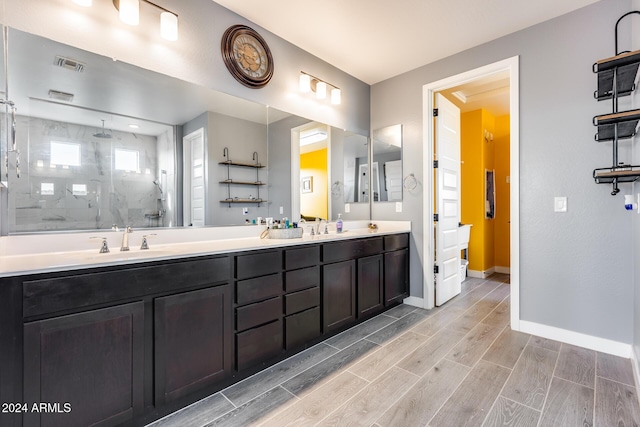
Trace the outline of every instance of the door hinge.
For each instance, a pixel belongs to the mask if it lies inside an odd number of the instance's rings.
[[[438,222],[439,220],[439,216],[438,214],[434,214],[433,217],[434,222]]]
[[[433,110],[433,116],[436,117],[438,116],[438,109],[436,108],[434,109]]]
[[[433,163],[433,168],[437,169],[438,167],[438,160],[434,160]]]
[[[439,269],[437,265],[434,265],[434,274],[438,274],[439,273]]]

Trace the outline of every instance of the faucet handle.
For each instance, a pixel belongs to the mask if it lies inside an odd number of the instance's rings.
[[[329,234],[328,229],[328,224],[325,224],[324,234]]]
[[[117,225],[115,224],[113,224],[111,228],[114,231],[119,231],[119,229]]]
[[[132,233],[133,231],[132,227],[130,225],[126,225],[124,231],[127,233]]]
[[[156,233],[152,233],[152,234],[142,236],[142,241],[140,249],[143,250],[147,250],[149,249],[148,242],[148,238],[152,238],[151,237],[156,235]]]
[[[99,253],[109,253],[110,251],[108,247],[107,240],[107,238],[105,237],[90,237],[91,240],[96,239],[102,239],[101,247],[99,251]]]

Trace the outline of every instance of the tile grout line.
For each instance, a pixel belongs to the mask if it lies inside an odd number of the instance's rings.
[[[597,393],[598,371],[598,363],[599,355],[597,351],[595,353],[594,382],[594,391],[593,406],[592,417],[594,423],[595,423],[596,417],[596,413]]]
[[[500,397],[506,385],[514,371],[517,363],[521,356],[524,351],[524,347],[521,351],[519,356],[514,365],[514,368],[510,369],[506,367],[502,368],[509,369],[510,372],[488,411],[487,412],[481,426],[485,424],[488,416],[492,411]],[[488,347],[486,351],[482,354],[480,358],[476,364],[482,360],[488,363],[493,363],[491,362],[483,359],[486,354],[493,345],[499,338],[509,325],[505,325],[502,329],[497,336]],[[493,362],[494,365],[502,367],[502,366]]]
[[[556,377],[555,374],[560,358],[561,352],[563,348],[564,344],[560,342],[560,347],[558,351],[558,355],[557,355],[553,370],[551,375],[551,379],[546,391],[545,396],[541,410],[541,415],[538,421],[538,426],[541,423],[547,403],[552,383],[554,378]],[[594,410],[595,408],[595,403],[594,405]],[[595,380],[594,378],[594,382],[595,384]]]

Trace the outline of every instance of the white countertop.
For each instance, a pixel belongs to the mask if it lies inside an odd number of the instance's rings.
[[[130,264],[159,260],[175,259],[252,250],[302,245],[321,242],[344,240],[375,235],[392,234],[411,231],[410,221],[373,221],[379,228],[374,233],[367,228],[369,221],[345,221],[344,232],[339,234],[330,228],[330,234],[323,234],[312,236],[306,231],[302,238],[292,239],[262,239],[258,236],[266,227],[254,226],[135,230],[129,236],[130,251],[119,251],[122,232],[106,231],[83,233],[41,234],[0,237],[0,277],[4,277],[31,274]],[[110,249],[109,253],[99,254],[101,240],[91,237],[107,237]],[[143,234],[148,236],[149,250],[139,249]],[[86,249],[89,245],[94,249]]]

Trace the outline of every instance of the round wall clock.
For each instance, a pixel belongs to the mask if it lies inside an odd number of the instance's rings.
[[[268,46],[262,37],[254,30],[244,25],[235,25],[228,28],[222,36],[221,49],[224,62],[226,66],[235,79],[244,85],[251,88],[260,88],[266,85],[272,77],[274,68],[272,55]]]

